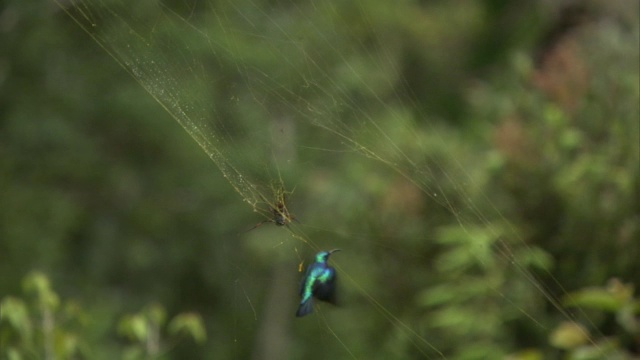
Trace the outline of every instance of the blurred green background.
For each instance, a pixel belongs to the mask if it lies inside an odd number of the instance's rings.
[[[103,359],[126,358],[207,359],[499,359],[631,359],[640,357],[640,304],[634,291],[640,277],[640,193],[639,174],[640,30],[637,1],[329,1],[272,1],[54,2],[13,0],[0,6],[0,359]],[[342,307],[320,304],[314,316],[295,319],[300,264],[307,265],[317,249],[342,248],[331,260],[339,267]],[[267,224],[248,233],[243,232],[268,216],[268,197],[283,183],[290,192],[289,209],[301,221],[288,229]],[[202,130],[211,147],[203,149],[180,125]],[[227,164],[248,180],[239,181]],[[123,68],[100,46],[110,49]]]

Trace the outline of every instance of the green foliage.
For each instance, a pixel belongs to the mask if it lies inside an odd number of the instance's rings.
[[[429,286],[418,295],[418,304],[425,310],[424,325],[431,329],[432,337],[455,338],[464,342],[465,346],[451,345],[451,349],[446,349],[448,354],[457,359],[474,359],[501,358],[506,355],[506,348],[495,344],[508,342],[509,324],[506,320],[517,318],[522,314],[536,318],[535,308],[523,299],[536,299],[541,295],[535,287],[535,283],[523,284],[516,280],[519,274],[537,270],[549,270],[551,264],[548,256],[543,252],[527,247],[526,251],[520,251],[524,246],[516,241],[507,246],[498,226],[469,228],[452,227],[443,229],[436,238],[444,247],[435,264],[435,269],[441,282]],[[520,304],[517,308],[513,307],[514,302]]]
[[[592,321],[585,319],[586,323],[572,322],[567,321],[560,324],[551,332],[549,339],[550,344],[557,348],[565,350],[567,359],[576,360],[615,359],[628,359],[633,358],[633,349],[637,348],[637,340],[640,336],[640,300],[634,297],[634,284],[624,284],[615,278],[610,280],[605,287],[591,287],[582,289],[566,295],[564,301],[565,306],[572,308],[577,308],[587,312],[594,310],[606,319],[613,317],[615,325],[606,336],[595,329]],[[593,315],[588,319],[594,319]]]
[[[178,315],[172,319],[168,326],[169,333],[173,335],[184,334],[191,336],[197,343],[203,343],[206,339],[206,333],[203,324],[202,320],[198,314],[192,313],[185,313]]]
[[[634,295],[634,284],[624,284],[614,277],[603,287],[589,287],[564,295],[563,304],[567,309],[576,308],[581,316],[573,317],[573,321],[563,321],[556,325],[549,334],[548,340],[550,345],[561,351],[563,359],[574,360],[584,360],[613,359],[622,360],[633,359],[638,345],[637,341],[640,335],[640,301]],[[508,360],[537,360],[545,358],[543,349],[528,349],[509,355]],[[601,332],[601,324],[611,319],[615,319],[615,325],[608,328],[606,335]],[[596,324],[593,319],[600,319]]]
[[[10,359],[74,359],[79,357],[104,358],[107,343],[90,344],[87,335],[87,329],[92,326],[91,311],[86,311],[73,301],[62,301],[51,287],[48,277],[40,272],[34,272],[24,278],[23,286],[26,299],[10,296],[0,299],[0,357]],[[201,345],[206,339],[206,331],[200,315],[196,313],[181,313],[172,318],[167,328],[168,337],[163,336],[162,332],[166,322],[166,311],[160,304],[148,305],[141,313],[123,316],[118,325],[118,333],[130,339],[133,343],[122,350],[122,359],[138,359],[159,358],[170,351],[182,337],[188,336]]]
[[[166,325],[167,317],[166,311],[161,305],[155,304],[146,306],[141,312],[134,314],[126,315],[119,321],[118,328],[118,333],[128,338],[133,344],[126,348],[123,358],[128,359],[156,358],[170,350],[181,336],[186,336],[190,337],[197,343],[202,344],[206,339],[206,331],[202,320],[199,314],[195,313],[181,313],[172,318],[168,325]],[[164,333],[169,335],[167,338]]]
[[[201,344],[205,341],[207,337],[204,325],[201,316],[195,313],[185,313],[179,314],[172,318],[167,326],[167,315],[165,310],[161,305],[155,304],[146,306],[141,312],[135,314],[125,315],[120,321],[118,325],[118,333],[123,336],[127,337],[133,344],[127,347],[122,358],[129,359],[144,359],[149,357],[156,358],[162,354],[168,352],[180,336],[187,336],[192,338],[196,342]],[[166,340],[164,333],[169,335]]]
[[[518,359],[525,360],[637,356],[637,301],[628,284],[591,288],[613,277],[630,281],[640,278],[639,168],[639,30],[636,1],[594,2],[585,23],[567,31],[550,47],[543,44],[547,30],[561,22],[557,2],[485,1],[185,1],[136,2],[94,0],[52,3],[7,1],[0,17],[0,260],[0,357],[12,359],[56,358],[258,358],[274,347],[283,350],[281,358],[380,358]],[[262,219],[231,185],[184,130],[142,89],[141,84],[169,98],[169,104],[203,121],[202,131],[227,154],[230,164],[268,189],[280,175],[293,192],[288,200],[305,240],[275,226],[240,233]],[[298,268],[318,248],[343,248],[338,263],[344,307],[321,307],[316,321],[294,321]],[[79,3],[79,17],[88,21],[102,5],[115,7],[99,23],[84,28],[92,35],[105,34],[137,71],[133,79],[60,9]],[[267,160],[284,149],[292,154],[275,169]],[[43,274],[48,274],[57,285],[57,294]],[[148,54],[155,64],[135,61]],[[276,328],[277,342],[267,337]],[[33,268],[44,271],[24,277]]]
[[[27,296],[26,300],[10,296],[0,299],[0,355],[12,359],[34,358],[49,359],[70,359],[87,355],[87,350],[80,338],[79,327],[83,322],[83,315],[76,310],[74,302],[61,303],[59,297],[51,288],[48,278],[40,272],[34,272],[24,278],[23,285],[24,292]]]

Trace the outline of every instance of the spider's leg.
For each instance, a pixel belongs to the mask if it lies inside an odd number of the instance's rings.
[[[290,215],[289,220],[288,222],[284,224],[290,231],[291,229],[292,228],[288,225],[293,221],[294,221],[299,224],[301,224],[300,221],[297,220],[294,216]]]
[[[270,219],[257,223],[256,225],[249,229],[243,232],[245,232],[245,233],[255,229],[259,227],[265,223],[271,222],[275,222],[274,221]]]

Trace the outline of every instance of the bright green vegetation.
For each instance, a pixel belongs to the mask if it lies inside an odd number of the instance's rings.
[[[157,59],[160,71],[147,74],[143,63],[132,77],[54,3],[7,0],[0,14],[0,359],[349,359],[573,359],[627,359],[640,356],[640,168],[640,30],[637,1],[592,1],[566,30],[554,2],[491,1],[212,1],[129,2],[115,9],[134,30],[97,25],[113,47]],[[337,268],[340,308],[321,303],[312,315],[296,319],[301,262],[308,266],[317,250],[343,249],[330,263]],[[221,151],[216,163],[141,86],[145,80],[165,95],[178,88],[182,97],[166,102],[168,112],[195,98],[203,106],[187,114],[201,114],[214,148]],[[267,223],[245,234],[246,229],[273,215],[265,205],[256,213],[244,180],[257,184],[263,196],[287,194],[287,210],[301,222],[280,226]],[[145,33],[150,28],[154,47],[131,47],[116,39]],[[223,176],[219,167],[227,161],[244,179]],[[102,2],[89,1],[92,15]],[[102,20],[116,25],[117,15]]]

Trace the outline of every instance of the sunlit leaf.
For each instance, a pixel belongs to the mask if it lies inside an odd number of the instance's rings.
[[[193,313],[184,313],[178,315],[172,319],[169,325],[169,333],[174,334],[185,333],[189,335],[198,343],[203,343],[206,339],[206,331],[202,319],[199,314]]]
[[[12,325],[11,326],[17,330],[23,340],[27,342],[31,342],[32,326],[28,310],[25,303],[20,299],[13,297],[5,297],[0,304],[0,321],[5,321]]]
[[[49,281],[47,276],[41,272],[35,271],[26,276],[23,282],[23,286],[26,293],[34,293],[39,294],[51,291]]]
[[[41,305],[50,309],[55,310],[59,306],[60,302],[58,295],[52,290],[48,277],[43,273],[38,271],[34,271],[27,276],[23,281],[23,286],[26,293],[35,295],[38,299]]]
[[[562,349],[571,349],[589,342],[589,334],[587,330],[579,324],[572,322],[563,322],[550,334],[550,343],[555,347]]]
[[[119,333],[132,339],[143,343],[146,339],[149,331],[147,321],[143,316],[137,314],[135,315],[127,315],[120,321],[118,329]]]
[[[566,306],[575,306],[613,312],[620,309],[624,302],[618,297],[604,289],[600,288],[588,288],[571,293],[565,296],[562,303]]]

